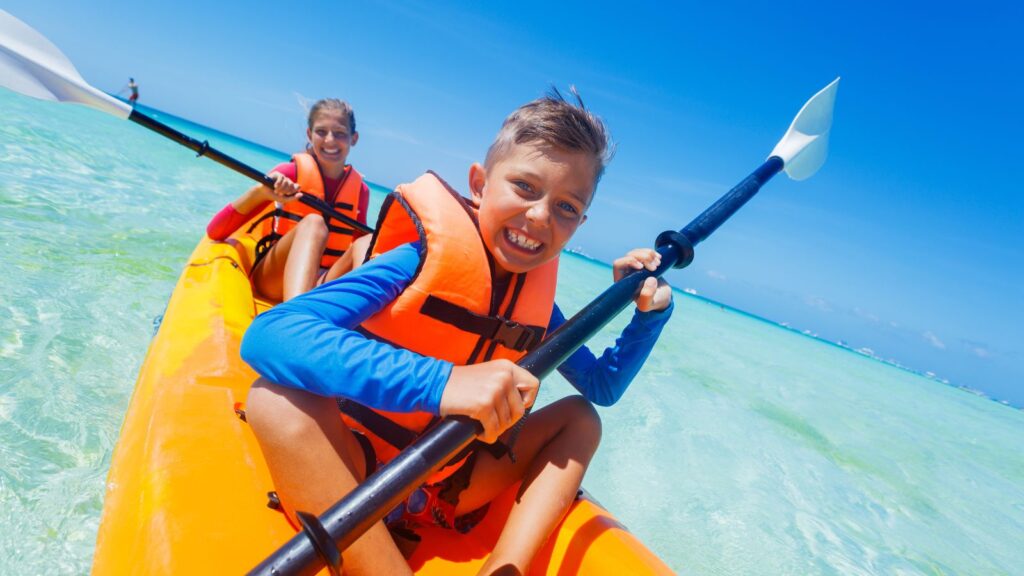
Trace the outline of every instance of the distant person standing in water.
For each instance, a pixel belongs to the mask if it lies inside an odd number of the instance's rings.
[[[130,95],[128,99],[132,106],[134,107],[138,99],[139,95],[138,86],[134,79],[135,78],[130,78],[127,87],[130,91]]]

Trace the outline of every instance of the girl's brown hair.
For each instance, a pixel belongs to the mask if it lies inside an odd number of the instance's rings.
[[[341,113],[343,116],[348,118],[350,132],[354,134],[356,131],[356,122],[353,109],[347,102],[336,98],[325,98],[317,101],[310,109],[308,117],[308,128],[312,129],[316,116],[326,110],[335,110]]]

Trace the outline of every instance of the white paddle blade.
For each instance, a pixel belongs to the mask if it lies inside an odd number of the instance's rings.
[[[837,78],[806,102],[795,118],[784,136],[775,147],[769,156],[779,156],[784,162],[784,169],[788,176],[795,180],[803,180],[813,175],[823,164],[827,157],[829,136],[832,123],[833,111],[839,79]]]
[[[41,34],[4,10],[0,9],[0,86],[31,97],[51,101],[80,103],[127,120],[132,110],[130,106],[94,88],[85,82],[74,66],[62,52]]]

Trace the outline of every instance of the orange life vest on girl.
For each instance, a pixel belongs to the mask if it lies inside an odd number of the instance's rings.
[[[371,258],[398,246],[415,241],[420,241],[421,263],[415,277],[399,296],[385,308],[362,323],[358,329],[367,336],[425,355],[463,365],[503,358],[516,361],[541,343],[553,310],[558,263],[557,258],[527,273],[514,274],[499,302],[494,298],[491,258],[478,232],[476,209],[435,174],[429,172],[412,183],[399,186],[385,201],[369,253]],[[342,408],[348,425],[366,434],[381,462],[387,462],[436,419],[429,413],[398,413],[373,410],[349,401],[342,401]],[[459,467],[457,461],[432,477],[429,482],[437,482]]]
[[[262,238],[259,243],[265,250],[292,229],[307,215],[321,212],[297,200],[276,207],[271,218],[265,221]],[[343,175],[332,204],[333,208],[339,212],[354,219],[358,217],[358,208],[364,179],[350,164]],[[326,200],[323,179],[315,158],[306,152],[293,155],[292,160],[296,164],[297,182],[302,193],[312,195],[322,200]],[[329,231],[327,243],[319,266],[326,268],[331,266],[350,246],[354,237],[353,229],[332,219],[328,214],[322,214]]]

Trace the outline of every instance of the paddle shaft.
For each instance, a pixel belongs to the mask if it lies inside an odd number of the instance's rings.
[[[160,134],[196,152],[198,156],[204,156],[251,179],[272,189],[274,188],[274,181],[265,174],[246,164],[211,147],[207,141],[199,141],[155,119],[133,109],[128,119],[144,127]],[[339,212],[322,200],[314,196],[303,194],[298,200],[332,218],[340,221],[362,232],[372,233],[373,229],[357,220]]]
[[[704,240],[759,191],[762,185],[783,168],[783,160],[773,156],[679,232],[669,231],[659,236],[657,251],[661,254],[662,264],[654,271],[642,270],[622,278],[555,331],[537,348],[517,362],[539,378],[545,377],[625,308],[635,297],[644,281],[650,277],[660,277],[667,269],[684,267],[692,261],[693,246]],[[471,443],[481,430],[478,422],[462,417],[451,417],[443,420],[320,516],[320,522],[340,550],[344,550],[396,506],[433,473]],[[316,549],[324,542],[314,543],[305,532],[300,532],[251,571],[249,575],[312,575],[325,566]]]

